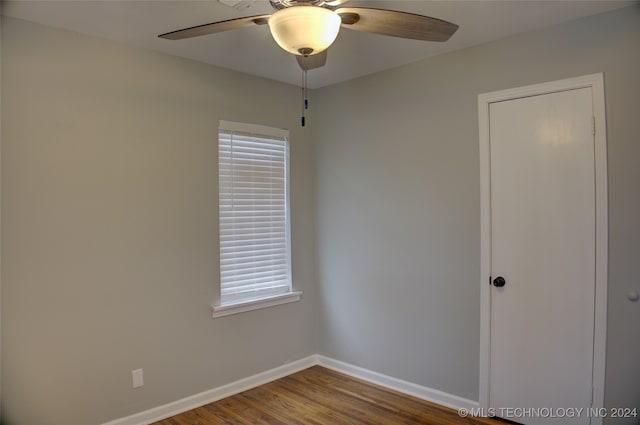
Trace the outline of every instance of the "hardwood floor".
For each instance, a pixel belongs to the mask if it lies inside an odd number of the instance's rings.
[[[226,424],[251,425],[261,424],[280,425],[369,425],[416,424],[449,425],[468,424],[505,425],[504,421],[488,419],[461,418],[456,411],[368,383],[319,366],[315,366],[310,368],[258,387],[158,422],[152,425],[203,425]]]

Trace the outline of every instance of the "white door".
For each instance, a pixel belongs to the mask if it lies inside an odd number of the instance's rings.
[[[588,87],[491,103],[489,109],[491,260],[489,385],[488,405],[499,415],[524,424],[590,424],[586,409],[591,406],[594,342],[596,222],[595,213],[594,118],[592,88]],[[585,409],[581,414],[569,419],[566,409]]]

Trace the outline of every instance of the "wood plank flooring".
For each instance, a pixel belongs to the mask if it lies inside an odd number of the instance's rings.
[[[505,425],[506,421],[487,419],[462,418],[453,410],[371,384],[319,366],[315,366],[310,368],[258,387],[158,422],[152,425],[212,425],[223,424],[246,425],[266,424],[273,425],[384,425],[406,424],[455,425],[469,424],[474,425]]]

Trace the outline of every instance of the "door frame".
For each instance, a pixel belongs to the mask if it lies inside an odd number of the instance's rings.
[[[592,384],[592,408],[604,408],[604,395],[605,373],[608,270],[608,218],[607,181],[607,149],[604,80],[603,72],[589,75],[482,94],[478,95],[479,133],[481,232],[481,296],[479,406],[485,409],[489,409],[490,343],[491,339],[490,330],[491,294],[490,278],[491,270],[491,217],[489,108],[492,103],[582,88],[592,88],[593,101],[595,149],[595,219],[596,223],[595,236],[595,309]],[[598,425],[602,423],[602,418],[594,417],[590,423]]]

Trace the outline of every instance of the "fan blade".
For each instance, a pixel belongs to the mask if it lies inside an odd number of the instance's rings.
[[[458,30],[458,25],[442,20],[426,16],[392,10],[368,8],[340,8],[334,11],[342,17],[342,27],[356,30],[403,38],[428,41],[446,41]]]
[[[322,52],[314,55],[306,56],[296,55],[296,59],[301,69],[305,71],[322,67],[326,64],[327,56],[327,52],[326,50]]]
[[[328,0],[323,4],[333,7],[335,7],[347,2],[349,0]]]
[[[164,39],[176,40],[194,37],[211,34],[257,25],[261,25],[266,24],[270,15],[256,15],[246,17],[238,18],[201,25],[174,31],[157,36]]]

